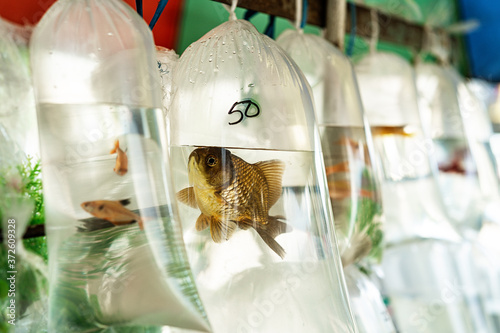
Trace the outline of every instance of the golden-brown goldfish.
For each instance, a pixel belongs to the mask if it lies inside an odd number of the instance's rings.
[[[114,144],[114,148],[110,151],[110,155],[111,154],[117,153],[116,163],[115,164],[115,168],[112,170],[117,174],[121,176],[125,175],[127,173],[128,169],[128,159],[126,154],[119,146],[119,140],[116,140]]]
[[[329,181],[328,183],[330,198],[333,199],[343,199],[351,197],[352,193],[351,182],[348,180],[338,180],[334,181]],[[374,193],[368,190],[360,188],[357,192],[357,196],[360,197],[372,198],[374,195]]]
[[[127,224],[137,221],[142,231],[143,228],[143,223],[142,219],[143,218],[124,207],[130,203],[130,199],[127,199],[118,201],[102,200],[84,202],[80,205],[85,211],[98,218],[106,220],[116,225],[120,225]]]
[[[281,195],[282,185],[282,177],[285,167],[284,163],[278,160],[263,161],[253,164],[248,163],[224,148],[212,147],[195,149],[189,156],[188,167],[189,179],[192,186],[178,192],[177,197],[180,201],[194,208],[199,208],[201,213],[196,222],[195,229],[200,231],[210,227],[211,238],[217,243],[229,239],[238,226],[244,230],[253,227],[269,247],[283,259],[286,251],[273,239],[288,230],[282,216],[269,216],[269,209],[277,202]]]
[[[371,128],[371,132],[373,136],[392,135],[397,135],[407,137],[411,137],[415,135],[414,130],[409,126],[374,126],[372,127]]]

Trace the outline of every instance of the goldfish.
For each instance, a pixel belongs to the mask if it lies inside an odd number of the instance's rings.
[[[237,227],[246,230],[251,227],[255,229],[265,243],[277,254],[284,259],[285,251],[275,239],[280,234],[288,231],[284,216],[269,216],[269,210],[277,202],[281,195],[282,185],[282,177],[285,167],[284,163],[279,160],[260,161],[254,164],[249,163],[224,148],[214,147],[196,148],[190,155],[188,161],[188,173],[191,186],[178,192],[177,197],[179,201],[201,211],[194,227],[198,232],[210,227],[210,233],[214,242],[219,243],[230,238]]]
[[[142,218],[125,207],[126,205],[130,204],[130,200],[128,199],[118,201],[102,200],[83,202],[81,206],[85,211],[98,218],[106,220],[116,225],[120,225],[127,224],[134,222],[138,222],[141,230],[143,229],[143,223]]]
[[[114,148],[110,151],[110,155],[111,154],[117,153],[117,156],[115,166],[113,170],[118,175],[122,176],[126,174],[128,170],[128,159],[126,153],[120,148],[119,144],[119,140],[116,140],[114,144]]]
[[[361,143],[350,138],[346,136],[342,136],[338,141],[334,142],[335,144],[339,145],[343,145],[351,147],[353,150],[357,150]]]
[[[333,165],[331,166],[326,167],[325,171],[326,171],[327,176],[338,172],[348,172],[350,169],[349,165],[349,161],[345,161]]]
[[[330,196],[331,199],[343,199],[351,197],[351,182],[348,180],[338,180],[336,181],[329,181],[328,184]],[[374,196],[374,193],[370,191],[365,189],[359,188],[357,196],[370,198]]]
[[[396,135],[408,137],[412,137],[415,134],[409,126],[375,126],[371,127],[371,132],[373,136],[392,135]]]

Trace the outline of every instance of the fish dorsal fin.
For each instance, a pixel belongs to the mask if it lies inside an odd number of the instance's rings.
[[[277,202],[281,195],[282,189],[282,177],[285,169],[285,165],[282,161],[278,160],[270,160],[266,161],[262,161],[255,164],[263,173],[267,181],[269,188],[269,198],[268,200],[269,208],[273,206]]]
[[[202,231],[209,227],[210,223],[210,217],[206,215],[202,214],[201,213],[197,220],[195,225],[195,229],[198,231]]]
[[[113,149],[110,151],[110,155],[111,154],[117,153],[117,152],[119,148],[119,140],[117,140],[119,139],[115,140]]]
[[[126,206],[130,204],[130,199],[122,199],[124,200],[119,200],[119,202],[122,206]]]
[[[195,196],[193,187],[189,187],[177,192],[176,196],[179,201],[193,208],[198,208],[198,207]]]
[[[210,231],[213,241],[217,243],[220,243],[230,238],[236,229],[236,227],[235,223],[228,221],[224,224],[222,221],[212,217],[210,223]]]

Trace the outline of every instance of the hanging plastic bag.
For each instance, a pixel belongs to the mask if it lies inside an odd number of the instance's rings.
[[[0,332],[47,332],[47,270],[42,258],[26,250],[23,244],[23,237],[29,222],[36,218],[35,205],[35,199],[27,189],[34,187],[35,180],[24,175],[25,167],[28,162],[18,144],[11,139],[0,123],[0,220],[2,224],[1,232],[2,242],[0,246],[0,263],[3,268],[0,272],[0,302],[1,306],[0,319]]]
[[[362,107],[352,67],[348,59],[330,43],[321,37],[296,31],[288,30],[279,36],[277,41],[299,66],[303,71],[311,86],[313,92],[325,163],[331,201],[339,238],[339,248],[344,266],[358,261],[368,254],[379,260],[382,252],[382,232],[381,228],[382,212],[381,200],[376,182],[369,151],[372,147],[366,137]]]
[[[363,332],[394,332],[394,328],[377,289],[366,276],[360,274],[357,267],[350,267],[369,255],[374,262],[379,262],[382,254],[382,240],[383,236],[381,228],[382,214],[381,200],[372,165],[373,144],[366,139],[371,140],[370,132],[366,135],[362,107],[352,66],[347,58],[335,47],[323,38],[297,30],[287,30],[278,37],[277,42],[292,58],[302,70],[311,86],[314,98],[330,195],[338,238],[338,243],[343,265],[351,274],[346,275],[347,285],[350,291],[351,306],[358,328]],[[364,289],[356,289],[361,283]],[[362,303],[359,298],[364,298]]]
[[[298,68],[275,42],[259,33],[248,21],[237,20],[233,11],[231,20],[217,27],[188,47],[181,57],[174,73],[174,92],[168,117],[175,185],[180,203],[185,242],[201,296],[215,332],[302,332],[305,326],[310,331],[355,332],[353,320],[350,312],[336,242],[332,216],[310,90],[306,80]]]
[[[364,272],[363,272],[355,265],[351,265],[344,269],[346,277],[346,282],[349,293],[351,305],[355,314],[357,327],[360,332],[396,332],[390,316],[377,288]]]
[[[2,213],[2,227],[3,243],[0,249],[0,261],[5,269],[0,272],[0,289],[2,293],[0,300],[2,307],[0,330],[4,332],[47,332],[48,305],[48,290],[47,267],[41,257],[25,250],[22,239],[30,220],[34,206],[32,199],[19,195],[15,189],[0,185],[0,206]]]
[[[2,124],[10,136],[20,147],[27,155],[39,158],[39,146],[36,113],[33,90],[28,65],[29,63],[27,47],[23,43],[25,37],[17,35],[20,33],[19,29],[14,30],[9,23],[0,18],[0,100],[2,100],[0,107],[0,124]]]
[[[422,115],[429,120],[428,124],[435,146],[440,169],[439,178],[442,192],[450,214],[460,228],[461,232],[471,242],[471,246],[478,249],[475,256],[475,269],[483,274],[483,298],[485,302],[485,310],[495,323],[499,311],[495,309],[500,305],[500,299],[496,283],[489,285],[489,276],[496,275],[498,280],[500,269],[493,250],[483,245],[479,238],[482,227],[493,230],[484,224],[498,219],[498,211],[500,203],[500,193],[489,146],[489,138],[492,131],[485,117],[484,111],[466,86],[464,81],[454,69],[426,63],[416,65],[417,79]]]
[[[484,209],[478,176],[478,171],[474,157],[467,139],[458,98],[459,87],[451,71],[434,64],[421,63],[416,66],[417,84],[421,114],[424,128],[428,129],[434,144],[434,150],[433,155],[437,161],[439,169],[439,183],[443,199],[450,216],[464,234],[471,231],[481,229],[481,217]]]
[[[156,56],[158,64],[158,68],[160,73],[160,83],[163,91],[162,100],[163,107],[165,112],[169,112],[168,111],[171,101],[171,96],[173,88],[172,85],[173,72],[176,65],[179,57],[175,51],[162,47],[156,46]]]
[[[185,253],[175,197],[167,181],[170,177],[158,71],[151,31],[137,13],[120,0],[62,0],[55,3],[46,13],[35,30],[31,40],[31,56],[41,136],[44,190],[47,218],[46,229],[50,246],[49,253],[50,277],[49,331],[58,332],[117,332],[157,332],[163,325],[207,331],[209,327]]]
[[[500,206],[498,203],[500,192],[499,178],[497,173],[498,167],[493,150],[493,141],[494,136],[493,125],[488,112],[488,108],[494,100],[495,96],[495,85],[479,80],[470,80],[467,82],[456,73],[455,77],[459,80],[459,85],[463,88],[459,90],[459,100],[463,101],[462,104],[467,111],[464,112],[467,118],[464,123],[467,132],[470,137],[471,147],[478,169],[478,175],[484,199],[487,203],[485,210],[485,222],[492,222],[496,223],[500,226],[498,218]]]
[[[433,332],[437,331],[456,332],[460,331],[489,332],[491,323],[485,315],[475,274],[478,273],[471,267],[472,253],[468,242],[463,243],[447,217],[433,173],[435,166],[430,158],[434,151],[432,141],[424,135],[419,115],[414,72],[407,61],[391,53],[373,52],[361,60],[356,69],[361,94],[367,117],[371,127],[383,177],[382,195],[386,220],[386,237],[388,244],[383,257],[384,282],[390,301],[397,327],[404,332]],[[456,291],[451,298],[447,292],[452,290]],[[425,316],[430,310],[431,316]],[[439,314],[433,309],[440,309]]]
[[[405,61],[395,55],[379,52],[365,57],[355,66],[363,102],[381,167],[383,181],[382,190],[384,207],[392,207],[385,213],[386,219],[385,235],[388,242],[395,242],[416,237],[432,238],[458,241],[460,238],[449,222],[433,177],[432,170],[433,166],[429,160],[429,155],[433,149],[433,142],[424,135],[419,115],[413,70]],[[381,79],[384,84],[380,84]]]
[[[321,136],[323,153],[325,160],[327,177],[336,225],[339,236],[339,247],[343,264],[351,273],[346,276],[347,285],[350,290],[351,304],[358,328],[363,331],[384,332],[394,332],[394,328],[383,304],[380,294],[367,278],[353,272],[359,269],[350,266],[369,254],[378,261],[382,255],[381,202],[369,152],[372,148],[370,130],[366,136],[362,107],[352,67],[348,59],[336,48],[321,37],[296,31],[288,30],[278,37],[277,41],[297,63],[304,73],[311,85],[315,100],[317,118]],[[359,301],[360,294],[365,290],[355,289],[361,283],[372,291],[372,295],[365,300],[362,307]],[[368,314],[367,309],[374,310]]]

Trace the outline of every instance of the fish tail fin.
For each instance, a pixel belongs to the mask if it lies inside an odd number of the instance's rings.
[[[279,255],[283,260],[286,253],[282,246],[269,234],[264,230],[260,229],[256,229],[257,232],[265,243],[278,255]]]
[[[110,154],[112,154],[116,153],[119,147],[119,141],[117,138],[114,143],[114,147],[110,152]]]
[[[286,253],[284,249],[281,246],[275,239],[279,234],[286,233],[292,229],[284,222],[285,218],[284,216],[277,216],[268,216],[268,223],[264,225],[260,225],[256,230],[266,244],[277,254],[283,259]]]
[[[285,218],[284,216],[278,216],[280,215],[276,216],[268,216],[268,224],[264,225],[263,228],[266,232],[268,234],[273,238],[274,238],[283,233],[285,233],[291,230],[291,228],[284,222]]]
[[[130,202],[130,199],[122,199],[124,200],[119,200],[119,202],[122,206],[126,206],[130,204],[131,200]]]

